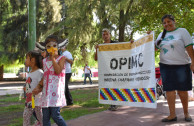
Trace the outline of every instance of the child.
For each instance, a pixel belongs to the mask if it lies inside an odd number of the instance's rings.
[[[66,101],[64,93],[65,83],[65,65],[64,67],[65,61],[65,57],[63,56],[59,56],[58,53],[58,48],[56,47],[59,47],[58,38],[55,36],[51,35],[46,38],[45,43],[47,51],[47,53],[50,55],[44,59],[43,60],[43,68],[44,74],[43,81],[43,85],[44,86],[38,85],[37,90],[33,92],[35,94],[41,91],[41,87],[42,89],[42,102],[43,122],[43,126],[49,126],[51,125],[50,120],[50,116],[54,120],[57,125],[62,126],[66,126],[66,124],[63,118],[60,114],[60,107],[62,107],[66,106]]]
[[[40,98],[41,94],[39,94],[35,95],[35,107],[33,110],[32,105],[32,92],[42,78],[43,74],[43,71],[41,70],[42,66],[42,57],[40,53],[33,51],[31,51],[26,54],[26,59],[25,63],[26,67],[31,67],[31,71],[29,72],[27,77],[26,80],[25,88],[24,89],[26,93],[26,98],[24,111],[23,116],[23,126],[29,126],[30,124],[30,119],[34,111],[35,111],[37,119],[38,120],[36,125],[38,125],[42,126],[42,111],[40,105]]]

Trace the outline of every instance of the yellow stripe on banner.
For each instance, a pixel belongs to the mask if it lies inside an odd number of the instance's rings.
[[[108,51],[123,50],[127,50],[132,49],[139,46],[144,44],[145,43],[152,42],[153,40],[153,34],[149,34],[151,35],[148,35],[132,43],[124,43],[118,44],[104,45],[100,45],[99,47],[99,51]]]

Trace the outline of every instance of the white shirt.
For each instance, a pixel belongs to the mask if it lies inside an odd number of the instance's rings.
[[[32,92],[37,85],[38,85],[41,80],[43,76],[43,70],[39,69],[33,72],[29,73],[28,72],[26,79],[31,81],[27,81],[28,84],[30,84],[30,88]],[[40,94],[35,95],[35,106],[40,106],[41,104],[41,100],[40,102],[42,93],[38,93]],[[27,91],[26,93],[28,93]]]
[[[174,65],[182,65],[187,64],[191,62],[190,58],[185,48],[190,45],[193,45],[193,42],[191,37],[188,31],[184,28],[177,28],[176,30],[172,31],[166,33],[165,37],[161,42],[159,46],[160,47],[156,46],[160,49],[160,62],[165,64]],[[156,42],[161,38],[162,34],[163,33],[160,33],[156,41]]]
[[[68,51],[67,50],[63,52],[62,55],[63,56],[64,56],[69,59],[72,60],[73,60],[72,54]],[[65,73],[71,73],[71,64],[70,63],[66,61],[65,67],[66,69]]]
[[[86,74],[90,74],[90,70],[86,69],[90,67],[89,66],[85,66],[84,73]]]

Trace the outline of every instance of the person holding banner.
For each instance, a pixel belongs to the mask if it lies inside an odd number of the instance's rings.
[[[106,28],[105,27],[102,31],[102,37],[104,41],[104,43],[115,43],[118,41],[115,41],[111,40],[111,36],[110,31]],[[97,58],[97,51],[98,45],[94,48],[96,48],[95,59],[94,57],[95,61],[99,60]]]
[[[177,28],[175,25],[175,20],[173,16],[171,15],[164,15],[162,18],[162,23],[164,28],[163,32],[160,33],[155,43],[157,48],[160,49],[160,70],[162,78],[164,91],[166,91],[167,98],[170,114],[169,116],[161,120],[162,122],[166,122],[177,121],[177,117],[175,111],[175,105],[176,93],[175,91],[177,90],[179,96],[183,106],[185,121],[189,122],[193,121],[188,111],[188,90],[192,90],[192,72],[194,72],[194,63],[193,44],[192,39],[188,31],[184,28]]]
[[[105,27],[102,31],[102,37],[104,41],[104,43],[115,43],[118,41],[115,41],[111,40],[111,36],[110,31],[106,28]],[[116,111],[118,107],[119,106],[113,105],[109,105],[111,106],[107,109],[111,111]],[[96,48],[95,58],[96,62],[98,60],[97,53],[98,45],[94,48]]]

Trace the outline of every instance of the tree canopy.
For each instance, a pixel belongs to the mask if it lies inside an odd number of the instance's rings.
[[[75,66],[84,65],[85,62],[89,62],[93,63],[94,46],[97,44],[102,43],[101,32],[104,27],[109,28],[112,34],[112,38],[123,42],[133,39],[134,33],[137,32],[144,33],[148,30],[152,30],[156,32],[156,35],[162,31],[161,17],[166,14],[171,14],[175,16],[177,27],[185,27],[191,34],[193,31],[193,25],[194,19],[193,15],[194,11],[193,6],[194,5],[192,0],[170,0],[172,1],[164,0],[46,0],[36,0],[37,16],[36,21],[37,25],[37,41],[42,42],[48,35],[53,34],[58,35],[61,39],[69,38],[69,44],[67,48],[73,55],[75,62]],[[25,54],[27,51],[27,43],[28,23],[28,1],[24,0],[0,0],[0,63],[12,64],[14,61],[24,62]]]

